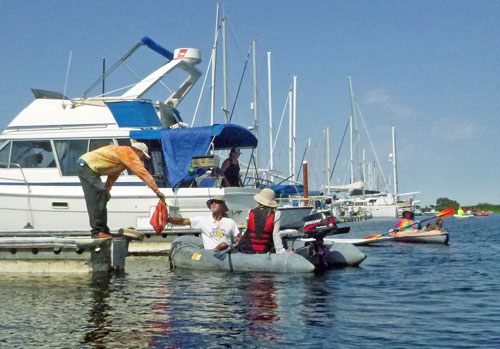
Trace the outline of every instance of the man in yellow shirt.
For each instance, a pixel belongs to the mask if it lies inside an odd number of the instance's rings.
[[[117,146],[113,145],[105,146],[82,155],[77,161],[77,172],[84,192],[91,229],[91,234],[93,238],[107,238],[111,237],[109,228],[107,225],[107,210],[106,205],[110,198],[110,190],[122,172],[128,168],[143,181],[146,185],[152,189],[159,198],[165,198],[164,194],[159,189],[150,173],[146,170],[141,159],[145,157],[149,159],[148,148],[144,143],[137,142],[129,146]],[[105,184],[103,184],[100,177],[104,175],[108,176]]]

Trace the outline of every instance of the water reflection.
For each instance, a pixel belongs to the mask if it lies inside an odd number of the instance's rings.
[[[88,327],[89,331],[85,333],[83,341],[85,343],[93,343],[95,348],[102,348],[106,347],[105,339],[110,333],[110,327],[111,323],[110,314],[111,309],[107,301],[110,295],[110,282],[112,275],[109,273],[95,273],[92,277],[90,285],[90,292],[91,302],[88,314]]]
[[[249,277],[247,286],[243,291],[243,293],[247,298],[249,309],[247,317],[251,324],[266,323],[271,323],[280,320],[276,313],[278,305],[275,299],[276,287],[272,275],[257,274]]]
[[[500,214],[487,219],[480,229],[471,230],[458,222],[447,223],[453,234],[450,246],[391,244],[383,248],[365,248],[369,257],[360,268],[346,268],[315,275],[210,272],[187,270],[168,271],[168,259],[157,257],[129,257],[125,275],[58,275],[54,276],[0,275],[0,301],[3,306],[0,311],[0,347],[114,347],[126,348],[133,347],[285,347],[298,346],[310,348],[329,347],[353,348],[364,347],[404,348],[409,347],[435,347],[437,342],[444,347],[499,347],[500,337],[498,326],[500,316],[496,306],[500,285],[500,272],[498,266]],[[379,221],[354,223],[354,233],[361,237],[380,230]]]
[[[242,288],[242,295],[248,307],[245,313],[245,318],[248,323],[248,327],[252,336],[257,340],[261,339],[270,340],[279,339],[274,332],[274,326],[271,324],[280,320],[280,318],[277,314],[278,308],[278,304],[276,298],[276,289],[274,277],[270,274],[250,274],[246,280],[246,286]]]
[[[310,326],[332,326],[335,315],[335,308],[333,304],[335,301],[335,297],[333,294],[334,289],[333,288],[328,281],[332,278],[331,273],[335,273],[335,271],[329,271],[321,274],[314,278],[310,278],[305,285],[302,297],[302,315],[306,324]]]

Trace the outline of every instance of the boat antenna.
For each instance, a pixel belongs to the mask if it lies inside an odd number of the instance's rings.
[[[102,59],[102,77],[103,75],[102,82],[102,94],[103,98],[105,94],[105,77],[106,69],[105,71],[106,64],[106,60],[104,56]]]
[[[342,139],[340,145],[339,149],[337,153],[336,158],[331,171],[330,174],[330,181],[331,179],[333,174],[336,167],[337,161],[339,157],[340,151],[341,151],[345,136],[349,126],[349,120],[348,120],[346,125]]]
[[[72,50],[70,50],[69,58],[68,63],[66,75],[64,87],[63,94],[63,99],[62,106],[64,110],[66,106],[64,102],[66,98],[66,92],[68,79],[69,73],[72,57]]]
[[[233,115],[235,108],[239,95],[241,87],[250,56],[252,48],[252,45],[250,45],[249,51],[248,51],[245,63],[241,76],[236,94],[231,112],[229,119],[229,123],[231,123]]]

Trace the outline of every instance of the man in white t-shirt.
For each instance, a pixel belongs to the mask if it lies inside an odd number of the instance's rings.
[[[228,209],[225,202],[225,198],[221,196],[216,196],[206,202],[212,214],[211,216],[199,216],[191,218],[181,218],[169,217],[167,222],[178,225],[190,225],[194,229],[200,229],[202,233],[203,244],[205,249],[214,249],[218,251],[234,244],[241,237],[240,232],[234,220],[231,219],[226,216]]]

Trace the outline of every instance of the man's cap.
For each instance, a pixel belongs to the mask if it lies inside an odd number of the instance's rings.
[[[217,203],[222,204],[224,205],[226,213],[228,210],[228,208],[226,204],[226,200],[224,196],[214,196],[206,202],[208,208],[210,208],[210,207],[213,202]]]
[[[139,150],[143,152],[146,157],[146,158],[150,159],[151,158],[148,152],[148,148],[147,145],[141,142],[136,142],[132,144],[132,147]]]

